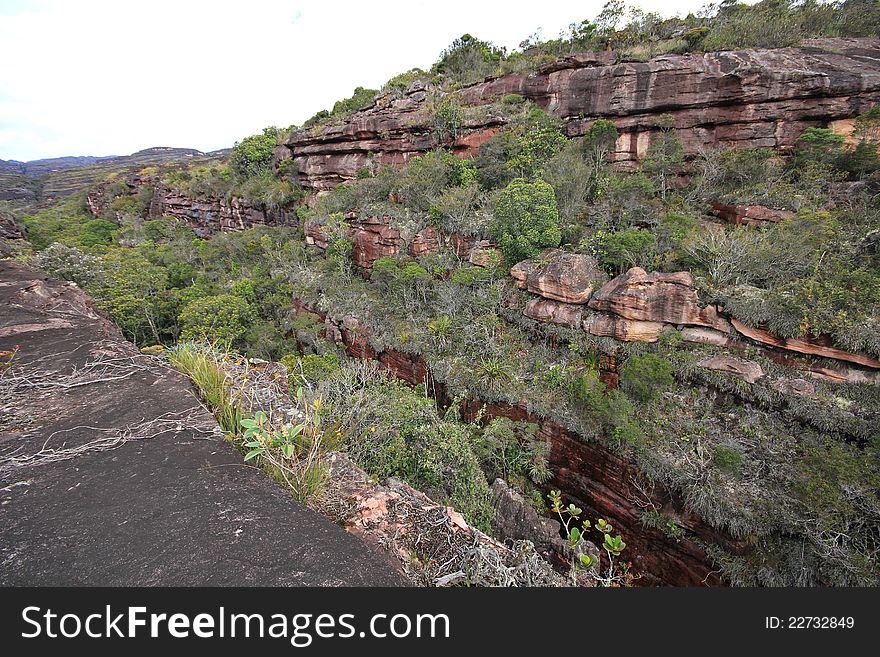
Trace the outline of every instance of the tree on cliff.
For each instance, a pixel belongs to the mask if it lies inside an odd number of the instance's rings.
[[[264,129],[261,134],[249,136],[234,145],[229,159],[230,167],[237,178],[243,180],[263,174],[271,169],[274,149],[277,143],[278,131],[273,125]]]
[[[497,240],[508,263],[514,263],[533,256],[545,248],[558,246],[561,239],[556,199],[553,187],[541,179],[531,182],[522,179],[516,179],[500,192],[494,208],[494,214],[490,227],[493,238]]]

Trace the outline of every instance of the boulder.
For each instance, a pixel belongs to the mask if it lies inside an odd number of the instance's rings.
[[[561,526],[559,521],[540,516],[530,504],[524,499],[520,493],[508,486],[504,480],[499,478],[491,486],[495,511],[495,517],[492,524],[493,534],[499,539],[505,541],[530,540],[542,555],[567,558],[570,552],[567,542],[561,536]],[[585,551],[598,560],[599,552],[595,545],[588,542]]]
[[[540,257],[520,262],[511,269],[511,274],[514,278],[518,287],[540,295],[545,298],[572,304],[585,304],[589,300],[595,286],[604,282],[608,278],[591,255],[569,253],[556,249],[551,249],[542,253]]]
[[[769,223],[778,223],[785,220],[792,219],[797,216],[795,212],[784,209],[775,209],[760,205],[747,205],[727,204],[712,200],[709,205],[716,216],[730,223],[741,225],[757,225]]]
[[[564,303],[542,298],[536,298],[529,301],[523,311],[523,315],[536,321],[553,323],[573,328],[577,328],[581,326],[583,310],[582,306]]]
[[[799,378],[792,379],[776,379],[771,382],[771,386],[778,391],[784,394],[791,395],[808,397],[812,398],[816,396],[815,386],[812,382]]]
[[[584,319],[583,328],[592,335],[612,337],[619,340],[626,341],[655,342],[659,337],[664,325],[660,322],[633,320],[626,319],[618,316],[605,314],[590,314]]]
[[[729,373],[751,384],[755,383],[764,376],[763,370],[759,364],[750,361],[746,361],[726,355],[718,355],[702,359],[697,365],[707,369]]]
[[[647,273],[643,268],[635,267],[602,286],[589,300],[589,307],[601,311],[611,312],[625,319],[652,322],[661,322],[679,325],[692,325],[712,327],[724,331],[728,328],[727,321],[720,317],[715,306],[700,307],[692,274],[688,272],[663,273],[657,272]]]

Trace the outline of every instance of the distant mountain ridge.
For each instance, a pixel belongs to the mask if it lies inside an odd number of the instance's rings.
[[[113,170],[136,166],[140,167],[206,158],[222,158],[229,154],[230,148],[206,152],[195,149],[158,146],[143,149],[129,155],[91,156],[67,156],[34,160],[25,162],[14,160],[0,160],[0,200],[29,201],[55,199],[67,196],[103,177]]]

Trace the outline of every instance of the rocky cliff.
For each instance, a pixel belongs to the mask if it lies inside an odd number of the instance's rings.
[[[163,183],[158,177],[134,173],[121,180],[125,188],[121,192],[118,188],[119,180],[105,181],[92,188],[86,196],[88,210],[97,217],[105,214],[113,200],[121,195],[134,195],[146,190],[152,196],[145,215],[149,218],[173,217],[191,226],[200,237],[207,237],[217,232],[241,230],[258,225],[288,225],[296,221],[293,212],[279,209],[275,210],[257,206],[243,198],[234,196],[228,198],[208,195],[188,195]]]
[[[658,56],[646,62],[623,61],[613,52],[574,54],[544,66],[531,75],[515,74],[487,80],[454,92],[459,103],[468,108],[487,106],[509,94],[520,94],[563,121],[569,138],[583,135],[592,121],[600,117],[614,121],[620,134],[613,157],[620,167],[632,164],[645,157],[661,115],[669,115],[689,154],[717,147],[790,148],[806,127],[828,127],[847,134],[852,128],[852,119],[880,99],[880,38],[812,40],[801,47],[769,50],[758,49],[700,54]],[[440,92],[418,84],[399,97],[389,94],[378,97],[373,105],[346,119],[295,132],[275,153],[276,163],[292,157],[298,164],[303,185],[325,190],[355,175],[371,161],[376,164],[399,164],[438,145],[430,109]],[[506,123],[498,112],[466,112],[465,123],[453,147],[461,155],[472,155]]]

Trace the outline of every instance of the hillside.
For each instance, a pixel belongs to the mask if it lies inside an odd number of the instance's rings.
[[[153,147],[125,156],[110,156],[98,157],[86,156],[50,158],[25,162],[0,160],[0,199],[25,203],[29,202],[52,203],[84,189],[105,178],[110,174],[128,169],[192,161],[201,162],[224,157],[229,151],[224,150],[207,153],[192,149],[161,147]]]

